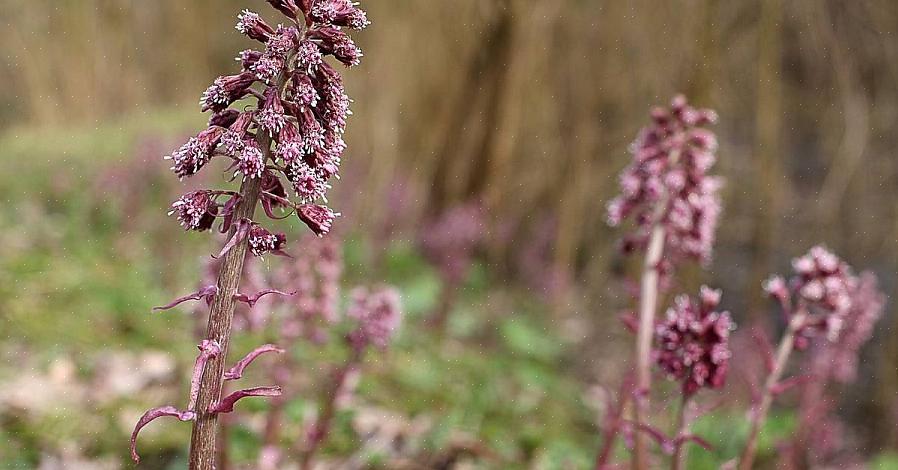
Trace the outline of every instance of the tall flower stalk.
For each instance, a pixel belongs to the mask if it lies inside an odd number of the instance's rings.
[[[266,292],[250,295],[237,292],[247,250],[257,257],[267,254],[285,255],[286,235],[271,232],[254,219],[258,205],[271,220],[285,218],[294,213],[317,235],[326,235],[338,214],[318,201],[325,202],[330,180],[337,175],[345,145],[343,137],[351,100],[346,96],[340,74],[324,57],[331,56],[348,67],[358,64],[362,54],[343,28],[361,29],[369,25],[365,13],[348,0],[266,0],[287,19],[286,25],[270,26],[259,14],[245,10],[238,16],[237,30],[264,46],[261,50],[246,49],[236,57],[242,68],[239,74],[219,77],[201,96],[201,110],[213,112],[207,128],[167,157],[173,163],[172,170],[181,179],[194,175],[214,160],[225,160],[234,178],[241,178],[240,190],[200,190],[189,193],[173,203],[171,212],[187,230],[207,231],[220,221],[219,230],[230,236],[218,255],[222,260],[216,284],[172,302],[167,308],[186,300],[204,300],[212,307],[191,383],[190,399],[186,411],[167,406],[149,411],[139,422],[132,437],[132,456],[138,461],[135,446],[138,430],[159,416],[173,416],[183,421],[194,421],[188,466],[192,469],[211,470],[214,466],[219,413],[231,412],[236,401],[247,396],[276,396],[281,394],[279,387],[258,387],[240,390],[221,399],[223,382],[241,377],[243,369],[263,352],[280,350],[271,344],[252,352],[229,371],[224,370],[236,302],[253,302]],[[229,108],[239,102],[238,110]]]
[[[782,379],[793,350],[807,348],[813,338],[820,336],[835,345],[843,344],[847,353],[841,353],[847,360],[837,361],[834,356],[829,358],[830,367],[838,367],[841,363],[850,362],[869,333],[882,307],[882,298],[876,289],[872,274],[867,274],[862,278],[857,277],[846,263],[822,246],[815,246],[805,255],[793,260],[794,275],[788,280],[778,276],[773,277],[765,283],[765,291],[779,303],[787,320],[787,327],[774,355],[768,359],[768,376],[761,391],[760,399],[755,403],[750,416],[750,430],[737,467],[741,470],[751,470],[757,450],[758,438],[775,397],[786,389],[799,382],[801,378]],[[837,346],[829,351],[840,351]]]
[[[720,180],[707,174],[715,162],[716,136],[704,127],[717,121],[714,111],[697,109],[688,105],[684,96],[676,96],[668,109],[658,108],[652,111],[652,125],[643,129],[631,148],[633,162],[619,177],[622,194],[608,204],[608,221],[614,227],[629,217],[635,220],[638,229],[624,239],[623,247],[626,252],[645,250],[645,256],[641,275],[635,358],[636,369],[634,411],[636,427],[644,426],[650,403],[652,343],[659,293],[674,265],[685,258],[695,258],[705,262],[710,259],[720,207],[719,194]],[[647,469],[648,460],[645,436],[635,433],[634,469]]]

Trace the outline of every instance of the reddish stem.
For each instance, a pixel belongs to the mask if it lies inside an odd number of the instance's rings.
[[[678,470],[682,469],[687,457],[687,451],[686,447],[687,441],[685,437],[689,435],[689,424],[686,415],[687,406],[691,395],[684,393],[678,413],[674,437],[675,447],[671,463],[672,470]]]
[[[628,373],[625,377],[620,386],[615,407],[609,411],[604,424],[604,437],[602,447],[596,458],[595,470],[608,470],[609,462],[614,450],[614,445],[620,433],[623,413],[633,385],[632,374]]]
[[[781,378],[794,345],[795,336],[805,323],[807,315],[802,309],[791,316],[788,328],[780,342],[774,362],[773,368],[765,383],[762,396],[757,408],[751,413],[751,424],[748,438],[739,462],[739,470],[751,470],[757,449],[759,433],[764,424],[775,394],[775,390]]]

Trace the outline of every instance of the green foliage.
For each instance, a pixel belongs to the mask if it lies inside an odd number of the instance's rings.
[[[690,445],[689,459],[687,468],[704,469],[715,469],[740,454],[748,434],[749,428],[749,423],[744,414],[716,413],[701,417],[693,426],[692,431],[710,442],[714,448],[709,452],[694,445]],[[757,461],[762,462],[775,456],[776,444],[791,435],[796,425],[794,413],[780,413],[770,414],[759,437],[758,446]]]
[[[898,453],[892,452],[884,453],[877,456],[870,462],[870,470],[898,470]]]

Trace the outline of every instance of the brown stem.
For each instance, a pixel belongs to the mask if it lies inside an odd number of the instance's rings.
[[[237,292],[240,278],[242,274],[247,244],[245,238],[226,254],[219,273],[218,291],[213,301],[207,329],[206,338],[217,341],[221,345],[222,353],[209,360],[206,365],[201,382],[196,410],[197,418],[194,423],[191,441],[189,464],[190,470],[210,470],[214,468],[215,446],[218,424],[218,415],[207,411],[209,405],[220,398],[226,357],[229,343],[235,304],[234,296]],[[236,219],[246,218],[252,219],[259,197],[261,179],[257,178],[249,178],[244,181],[240,191],[242,199],[236,213]],[[270,140],[266,133],[259,132],[257,139],[261,147],[269,154]]]
[[[643,424],[649,409],[649,393],[651,385],[651,374],[650,363],[652,336],[659,289],[659,273],[658,269],[663,251],[665,232],[664,228],[659,223],[653,228],[646,255],[641,282],[639,317],[636,348],[636,382],[634,404],[634,416],[637,426]],[[646,440],[642,433],[636,432],[634,438],[634,449],[633,468],[637,470],[648,469]]]
[[[208,412],[208,407],[220,398],[233,317],[236,301],[234,297],[237,292],[244,265],[247,243],[246,237],[225,254],[218,276],[218,291],[213,300],[207,329],[206,338],[218,341],[223,352],[207,362],[202,379],[191,440],[189,463],[189,470],[213,470],[215,466],[215,447],[218,430],[218,414]],[[252,219],[260,197],[261,185],[261,178],[246,178],[241,185],[240,191],[241,201],[234,214],[234,220]],[[268,133],[259,131],[256,136],[256,141],[265,154],[266,161],[273,160],[271,153],[271,138]],[[283,73],[278,79],[276,87],[281,91],[286,81]],[[236,227],[231,229],[230,237],[233,237]]]
[[[751,424],[748,438],[740,459],[739,470],[751,470],[757,448],[759,433],[763,426],[774,397],[773,390],[780,380],[785,369],[786,364],[793,349],[795,336],[804,323],[807,315],[804,311],[800,310],[792,316],[788,328],[779,344],[773,368],[765,383],[762,397],[757,409],[751,414]]]

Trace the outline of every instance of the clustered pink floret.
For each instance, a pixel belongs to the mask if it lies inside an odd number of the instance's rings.
[[[360,350],[370,345],[380,348],[386,347],[401,322],[401,311],[399,294],[395,289],[388,287],[382,287],[371,289],[360,287],[351,292],[352,301],[347,310],[347,316],[357,321],[357,327],[349,334],[348,338],[353,347]]]
[[[671,378],[682,382],[684,394],[691,395],[703,387],[718,388],[724,385],[730,357],[729,340],[730,332],[735,328],[728,311],[721,312],[717,310],[721,296],[721,291],[702,286],[699,300],[695,300],[686,295],[680,295],[675,300],[674,306],[667,311],[666,317],[656,328],[656,343],[655,358],[657,363]]]
[[[829,357],[828,361],[832,375],[837,380],[843,383],[848,383],[854,380],[857,374],[859,356],[861,347],[872,337],[874,328],[882,315],[885,302],[885,297],[879,289],[876,276],[869,272],[865,272],[860,275],[852,294],[851,306],[843,321],[842,329],[839,339],[831,345],[825,353]]]
[[[798,311],[807,314],[807,319],[801,327],[796,338],[796,347],[803,350],[809,343],[809,339],[818,331],[824,332],[831,341],[837,340],[852,306],[852,298],[858,286],[858,279],[847,264],[823,246],[815,246],[805,255],[793,260],[792,264],[794,272],[793,276],[787,280],[779,276],[772,277],[765,282],[764,289],[772,297],[780,302],[789,317]]]
[[[631,148],[633,162],[620,176],[621,194],[608,204],[608,222],[615,227],[630,217],[636,221],[637,230],[624,240],[624,249],[628,251],[644,248],[653,228],[659,223],[665,230],[665,259],[668,263],[684,257],[694,258],[707,262],[711,257],[717,223],[721,209],[719,193],[722,180],[707,173],[716,161],[717,140],[714,134],[704,127],[715,122],[717,118],[714,111],[690,107],[683,96],[676,96],[669,109],[655,109],[652,113],[652,125],[643,129]]]

